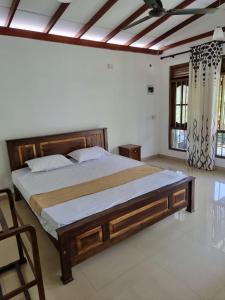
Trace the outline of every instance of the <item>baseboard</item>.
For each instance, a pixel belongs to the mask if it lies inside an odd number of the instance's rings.
[[[216,165],[216,170],[220,172],[225,172],[225,167],[217,166]]]
[[[155,159],[159,158],[158,159],[162,158],[163,159],[167,159],[179,162],[182,162],[186,164],[186,159],[182,158],[175,157],[167,155],[161,154],[157,154],[152,156],[151,156],[147,158],[143,159],[143,161],[152,160],[150,159]],[[225,172],[225,167],[217,166],[216,167],[216,171],[223,172]]]
[[[158,154],[158,158],[169,159],[174,161],[185,162],[186,164],[186,160],[184,158],[180,158],[172,156],[162,154]]]
[[[142,159],[143,162],[147,161],[151,159],[155,159],[159,158],[159,154],[154,154],[156,155],[149,156]]]
[[[144,162],[152,159],[158,159],[160,158],[173,160],[175,161],[186,162],[186,160],[184,159],[175,157],[162,154],[158,154],[154,155],[147,157],[141,160]]]

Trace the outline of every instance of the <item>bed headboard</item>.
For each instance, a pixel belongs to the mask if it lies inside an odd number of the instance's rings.
[[[107,130],[106,128],[94,129],[75,132],[66,133],[51,135],[26,138],[11,140],[6,140],[11,169],[13,171],[25,167],[25,161],[33,158],[56,154],[61,154],[65,155],[73,150],[95,146],[100,146],[107,150],[108,150]]]

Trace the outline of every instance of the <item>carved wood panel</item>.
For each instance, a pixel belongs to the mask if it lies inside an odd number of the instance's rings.
[[[176,207],[180,205],[185,204],[186,200],[186,189],[183,189],[177,192],[173,193],[172,199],[173,203],[173,207]]]
[[[76,245],[75,245],[78,251],[78,254],[82,254],[88,251],[89,250],[94,248],[102,244],[103,244],[103,237],[102,228],[103,227],[99,226],[95,228],[94,228],[83,233],[76,237],[75,242]]]
[[[40,146],[41,156],[44,156],[56,154],[67,154],[72,151],[77,149],[86,148],[86,138],[84,137],[75,137],[77,138],[72,138],[66,139],[56,140],[44,142],[40,143]]]
[[[110,236],[111,239],[119,236],[126,233],[126,232],[134,230],[135,228],[156,218],[165,213],[169,210],[168,203],[168,197],[167,197],[156,201],[152,203],[137,209],[120,217],[113,220],[109,222],[109,226]]]
[[[20,165],[22,168],[25,164],[25,161],[35,158],[37,155],[36,147],[35,144],[27,144],[29,145],[24,145],[18,146],[17,151],[18,149],[19,161]]]

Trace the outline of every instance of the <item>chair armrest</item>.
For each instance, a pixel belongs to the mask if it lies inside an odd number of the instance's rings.
[[[0,189],[0,194],[7,194],[9,197],[9,195],[12,196],[12,193],[10,189],[8,188],[4,188],[6,189]]]
[[[21,233],[29,232],[31,235],[32,237],[33,235],[36,240],[36,232],[34,226],[30,225],[23,225],[17,228],[13,228],[8,230],[9,231],[3,232],[0,234],[0,241],[1,241],[8,238],[12,237],[18,234],[23,234]]]
[[[18,225],[17,216],[15,207],[14,203],[14,199],[12,191],[8,188],[4,188],[6,189],[0,189],[0,194],[7,194],[10,208],[13,221],[14,226],[17,227]]]

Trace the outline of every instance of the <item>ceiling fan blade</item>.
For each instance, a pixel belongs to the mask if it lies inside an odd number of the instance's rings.
[[[158,9],[162,9],[163,7],[161,0],[144,0],[145,4],[148,6],[150,7],[148,8]]]
[[[222,10],[218,8],[207,8],[205,9],[173,9],[166,11],[166,14],[171,15],[181,15],[198,14],[205,14],[214,13]]]
[[[125,30],[135,26],[152,18],[150,17],[152,16],[147,16],[143,18],[138,20],[135,22],[134,22],[127,26],[122,29]]]

